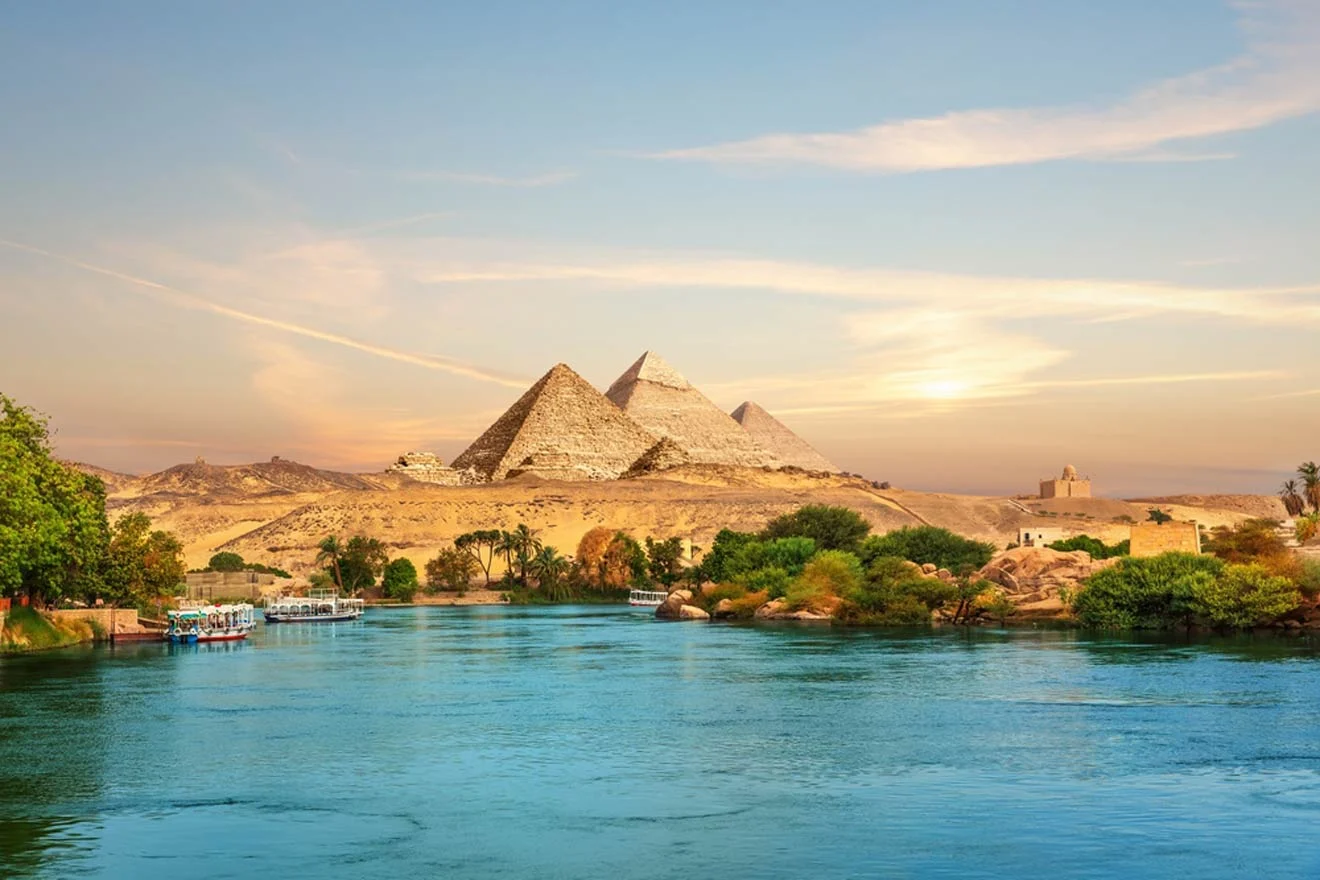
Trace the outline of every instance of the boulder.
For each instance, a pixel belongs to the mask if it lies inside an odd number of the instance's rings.
[[[938,567],[932,563],[926,563],[921,565],[921,572],[928,575],[933,575],[938,571]]]
[[[715,606],[712,612],[712,616],[717,619],[725,619],[734,617],[736,614],[732,600],[727,598],[719,601]]]
[[[709,620],[711,615],[704,610],[696,606],[688,605],[682,605],[679,610],[679,620]]]
[[[676,594],[670,594],[666,599],[656,610],[656,617],[667,619],[679,619],[682,608],[687,604],[682,597]],[[688,599],[691,598],[689,594]]]
[[[1008,598],[1016,604],[1029,604],[1034,606],[1044,601],[1056,599],[1064,588],[1075,592],[1083,580],[1096,572],[1117,563],[1118,559],[1094,560],[1084,551],[1063,552],[1043,547],[1021,547],[1002,553],[981,569],[978,575],[1001,587]]]
[[[832,620],[842,601],[834,597],[826,597],[817,608],[790,610],[784,599],[776,599],[769,602],[757,609],[754,615],[756,619],[767,620],[826,621]]]

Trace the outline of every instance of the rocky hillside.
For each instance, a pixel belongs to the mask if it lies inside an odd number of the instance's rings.
[[[358,475],[322,470],[292,461],[275,458],[270,461],[243,465],[212,465],[200,460],[191,464],[177,465],[161,472],[144,476],[119,486],[113,494],[119,498],[155,498],[184,497],[217,499],[246,498],[315,492],[320,493],[345,490],[374,490],[382,484]]]

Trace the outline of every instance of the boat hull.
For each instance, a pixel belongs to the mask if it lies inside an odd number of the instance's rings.
[[[309,622],[313,623],[349,621],[359,619],[362,613],[350,611],[320,615],[294,615],[277,612],[266,611],[263,615],[266,623],[294,623]]]
[[[247,630],[233,631],[206,633],[171,633],[166,635],[167,640],[175,644],[191,644],[217,642],[228,642],[245,640],[251,632]]]

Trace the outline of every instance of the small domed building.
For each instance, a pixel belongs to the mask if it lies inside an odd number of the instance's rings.
[[[1080,478],[1074,465],[1068,464],[1063,470],[1061,478],[1041,480],[1039,498],[1044,499],[1073,497],[1088,498],[1092,497],[1091,488],[1091,482],[1089,478]]]

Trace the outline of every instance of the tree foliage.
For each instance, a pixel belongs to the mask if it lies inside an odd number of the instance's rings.
[[[1224,525],[1213,529],[1204,544],[1204,550],[1230,563],[1249,563],[1285,555],[1291,552],[1278,532],[1279,522],[1267,519],[1250,519],[1230,527]]]
[[[897,557],[921,565],[930,564],[955,572],[982,568],[994,554],[994,545],[965,538],[946,529],[924,525],[913,527],[905,527],[880,536],[873,536],[863,541],[859,554],[864,564],[870,565],[875,560],[884,557]]]
[[[792,513],[783,515],[771,521],[759,535],[762,540],[792,537],[812,538],[820,550],[839,550],[854,553],[871,529],[869,522],[855,511],[845,507],[818,505],[807,505]]]
[[[433,591],[440,590],[463,591],[469,587],[471,580],[481,568],[472,555],[455,547],[440,550],[437,555],[426,563],[425,568],[428,589]]]
[[[497,548],[504,542],[504,533],[499,530],[479,530],[457,536],[454,541],[455,548],[471,556],[485,576],[485,583],[488,588],[491,582],[491,568]]]
[[[240,554],[229,551],[222,551],[213,555],[208,562],[207,570],[215,572],[238,572],[245,570],[245,563],[243,558]]]
[[[397,599],[403,602],[411,602],[419,588],[418,575],[415,565],[408,559],[404,557],[399,557],[389,562],[384,566],[381,585],[382,595],[387,598]]]
[[[107,553],[107,565],[105,575],[105,598],[116,604],[142,603],[158,597],[175,595],[185,576],[182,545],[172,533],[151,529],[150,519],[139,511],[122,516],[113,526]]]

